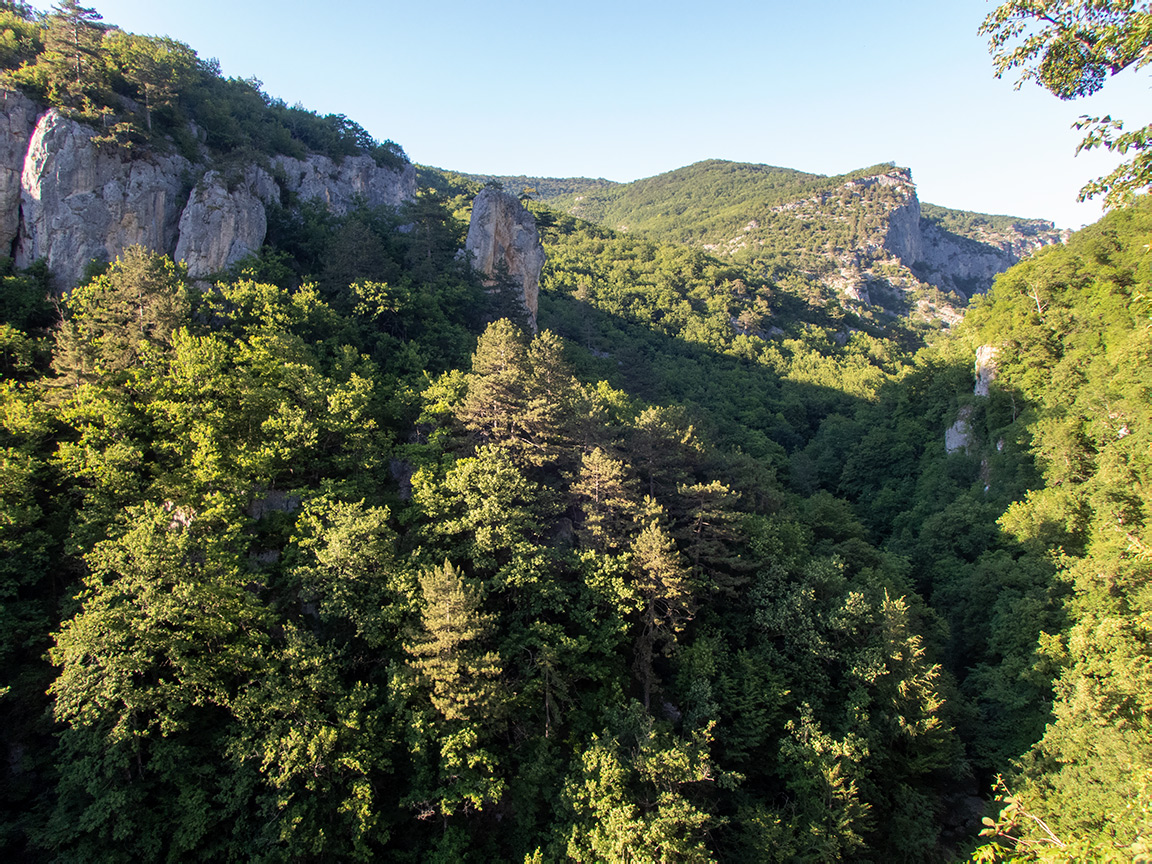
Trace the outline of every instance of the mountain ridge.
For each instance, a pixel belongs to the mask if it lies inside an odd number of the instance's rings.
[[[838,175],[818,175],[775,166],[711,159],[629,183],[583,178],[537,178],[525,176],[460,175],[474,182],[496,182],[566,213],[617,230],[695,246],[715,255],[760,266],[770,279],[796,269],[836,290],[846,301],[878,306],[895,314],[912,313],[953,323],[971,295],[987,292],[995,276],[1044,245],[1061,242],[1069,235],[1047,220],[978,213],[920,203],[910,170],[886,162]],[[955,297],[939,297],[940,290]]]

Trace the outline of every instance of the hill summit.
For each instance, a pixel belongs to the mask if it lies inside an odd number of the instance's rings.
[[[708,159],[667,173],[627,183],[598,180],[471,175],[470,179],[498,182],[509,188],[531,189],[548,206],[616,230],[690,245],[740,263],[759,265],[769,279],[795,269],[837,291],[845,301],[952,320],[971,295],[986,292],[995,276],[1040,247],[1063,241],[1068,236],[1049,221],[973,213],[921,203],[910,170],[887,162],[842,175],[826,176],[766,165]]]

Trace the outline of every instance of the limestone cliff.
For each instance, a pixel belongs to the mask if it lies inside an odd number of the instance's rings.
[[[321,201],[332,213],[343,214],[360,202],[370,208],[385,206],[394,207],[415,197],[416,187],[415,167],[408,163],[402,171],[381,168],[368,156],[346,157],[340,164],[323,155],[313,154],[302,160],[281,156],[275,157],[274,164],[283,172],[286,189],[302,201],[312,200]]]
[[[260,248],[266,236],[268,205],[316,200],[338,215],[362,204],[369,207],[396,206],[416,196],[415,168],[409,164],[400,169],[379,167],[369,156],[350,156],[339,162],[314,153],[301,160],[280,156],[260,165],[232,166],[225,173],[204,162],[193,163],[178,155],[149,148],[130,153],[96,143],[97,131],[70,119],[54,109],[45,111],[19,92],[0,90],[0,254],[11,254],[19,267],[44,258],[60,289],[67,290],[78,282],[90,260],[112,260],[130,245],[140,245],[187,262],[192,277],[204,277],[221,270]]]
[[[997,229],[984,219],[978,219],[974,226],[952,230],[935,219],[923,217],[910,171],[895,169],[888,177],[897,176],[903,203],[889,210],[884,245],[920,281],[968,299],[974,294],[987,292],[996,276],[1041,247],[1066,240],[1067,232],[1057,231],[1052,223],[1042,220],[1014,220],[1011,225]]]
[[[849,286],[854,282],[868,282],[876,269],[873,264],[896,264],[907,271],[902,282],[918,282],[957,294],[963,299],[988,290],[996,276],[1039,248],[1066,240],[1066,232],[1057,231],[1052,223],[1041,220],[1017,220],[1008,227],[995,229],[982,222],[975,227],[952,231],[934,218],[924,218],[911,172],[906,169],[895,168],[884,174],[849,182],[846,187],[866,187],[874,183],[886,188],[886,195],[874,197],[870,203],[882,232],[879,245],[896,260],[885,262],[874,239],[866,239],[862,246],[867,262],[864,267],[841,269],[841,280]],[[902,278],[888,266],[886,277]],[[846,287],[849,297],[855,292]],[[860,261],[859,249],[854,258]]]
[[[0,253],[11,255],[19,229],[21,186],[24,162],[40,110],[34,103],[18,91],[0,90]]]
[[[185,262],[191,277],[200,278],[222,270],[248,255],[258,251],[264,240],[267,228],[265,204],[279,201],[279,189],[270,175],[259,167],[249,166],[240,181],[230,189],[218,171],[208,171],[193,191],[180,218],[179,237],[175,251],[176,259]]]
[[[182,179],[192,166],[180,156],[155,154],[134,158],[100,148],[92,141],[96,131],[64,117],[53,108],[42,115],[33,131],[23,166],[20,205],[20,232],[15,251],[16,264],[23,267],[42,257],[63,286],[75,285],[91,259],[110,260],[126,247],[137,244],[169,254],[175,250],[178,224],[185,199]]]
[[[474,267],[485,275],[490,285],[495,285],[501,278],[507,278],[517,290],[527,312],[532,330],[536,331],[540,274],[545,262],[545,255],[534,218],[514,195],[492,187],[486,187],[475,197],[465,248],[471,256]]]

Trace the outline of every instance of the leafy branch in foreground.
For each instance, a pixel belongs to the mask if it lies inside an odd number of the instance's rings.
[[[988,37],[996,78],[1013,69],[1022,70],[1016,88],[1030,79],[1065,101],[1100,92],[1107,79],[1128,69],[1139,70],[1152,61],[1152,5],[1131,0],[1008,0],[988,15],[978,31]],[[1104,205],[1109,209],[1129,203],[1133,194],[1152,184],[1152,155],[1147,152],[1152,136],[1152,125],[1124,133],[1122,122],[1109,116],[1097,117],[1082,116],[1073,128],[1089,130],[1076,152],[1100,148],[1123,156],[1134,150],[1137,155],[1104,177],[1091,181],[1080,190],[1078,201],[1104,194]]]
[[[972,855],[972,860],[978,862],[994,862],[1005,860],[1002,853],[1007,849],[1014,861],[1020,854],[1031,860],[1040,849],[1067,849],[1066,845],[1041,818],[1028,810],[1020,796],[1011,793],[1001,775],[997,775],[993,790],[1002,806],[996,818],[984,817],[982,821],[984,826],[979,833],[980,837],[990,838],[991,842],[978,848]]]

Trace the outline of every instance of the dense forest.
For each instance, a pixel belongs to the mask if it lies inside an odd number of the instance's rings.
[[[194,283],[172,258],[135,246],[61,297],[44,266],[0,268],[0,721],[6,759],[0,791],[0,849],[10,861],[497,861],[670,862],[1148,860],[1152,777],[1152,540],[1146,530],[1152,450],[1152,206],[1145,197],[1005,272],[952,329],[847,304],[812,273],[811,247],[777,235],[778,247],[754,256],[715,256],[693,243],[740,220],[715,208],[693,229],[693,205],[629,233],[529,200],[547,254],[534,335],[515,297],[485,285],[460,254],[478,179],[422,168],[420,194],[402,207],[333,214],[308,204],[272,214],[265,247],[210,283]],[[183,149],[214,161],[309,152],[405,159],[348,119],[289,107],[168,38],[127,35],[69,1],[45,17],[15,3],[0,10],[0,59],[6,82],[101,129],[106,147]],[[832,191],[845,180],[740,166],[725,198]],[[555,191],[611,207],[613,188],[556,183]],[[937,210],[929,218],[995,226],[999,218]]]

